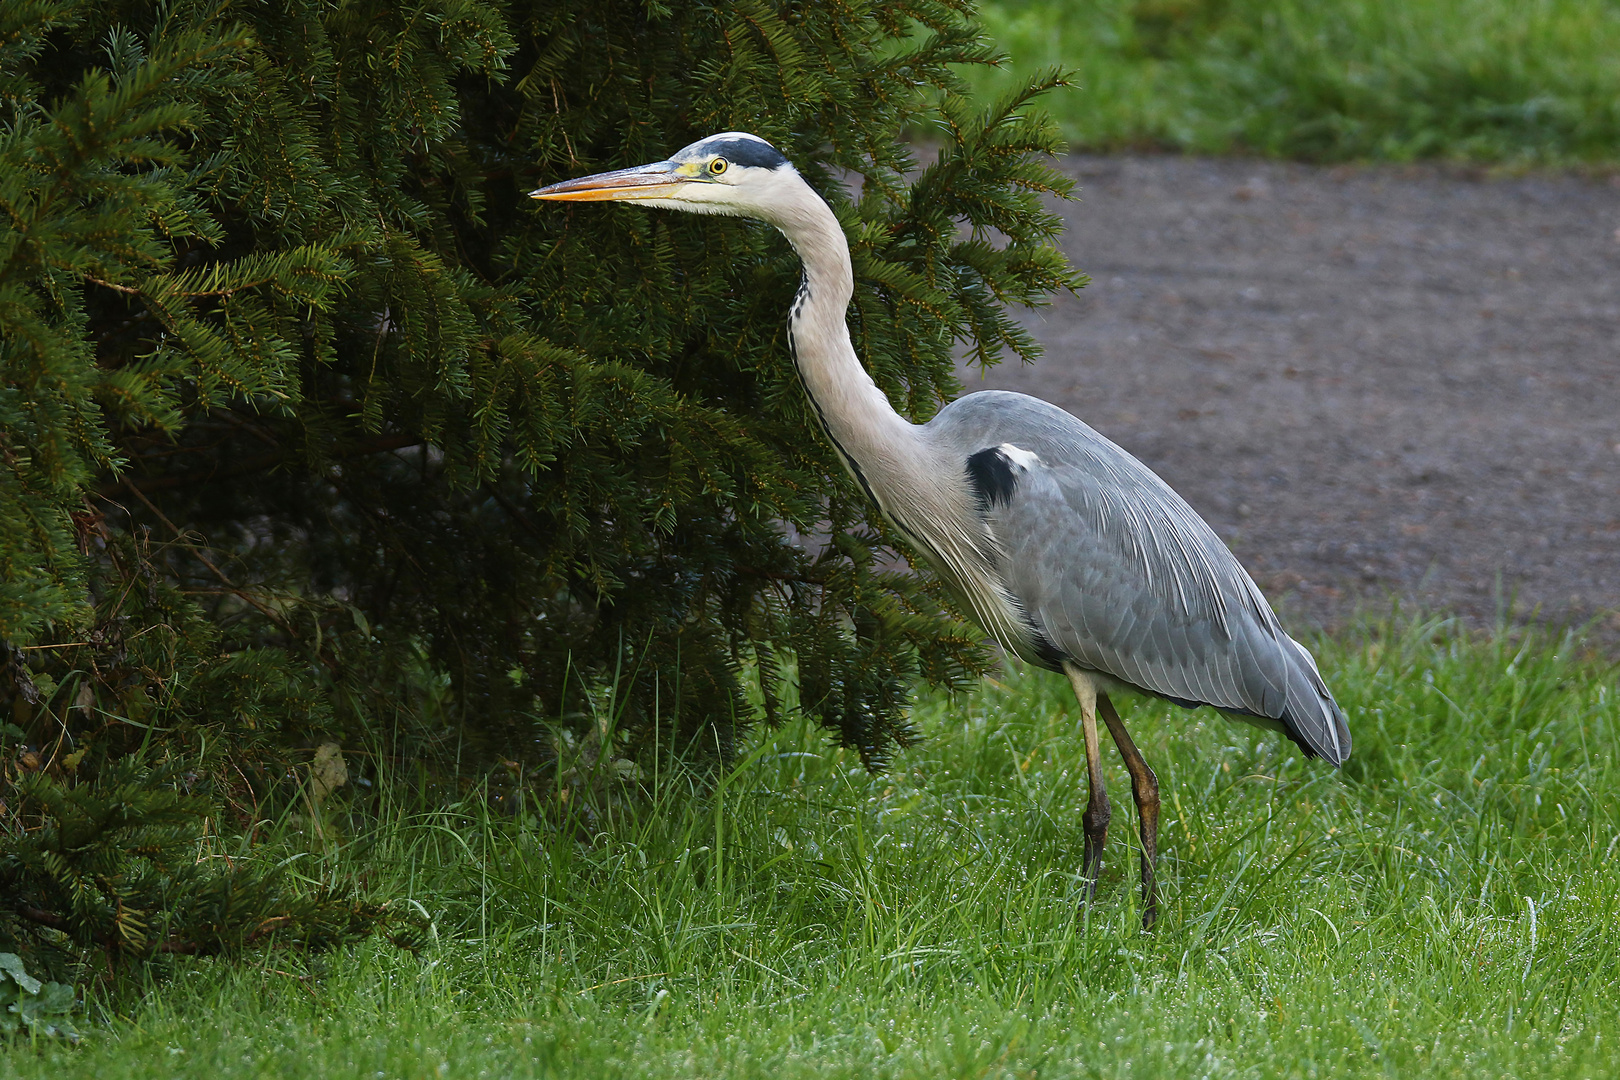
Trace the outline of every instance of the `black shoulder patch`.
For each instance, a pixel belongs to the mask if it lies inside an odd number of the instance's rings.
[[[1016,486],[1016,474],[1010,459],[997,447],[990,447],[974,453],[967,458],[966,471],[982,509],[1009,502]]]
[[[739,165],[775,169],[788,163],[788,159],[768,143],[758,139],[734,138],[709,143],[703,147],[705,151],[720,155],[730,162]]]

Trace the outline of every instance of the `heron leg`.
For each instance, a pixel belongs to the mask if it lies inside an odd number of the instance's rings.
[[[1064,666],[1080,704],[1088,774],[1089,804],[1082,818],[1085,832],[1084,857],[1084,874],[1087,881],[1086,892],[1087,903],[1093,898],[1100,871],[1100,864],[1111,814],[1111,808],[1106,794],[1102,772],[1096,714],[1099,697],[1095,684],[1087,673],[1070,665]]]
[[[1157,917],[1156,864],[1156,849],[1160,807],[1159,788],[1156,776],[1136,747],[1117,712],[1106,694],[1097,694],[1097,705],[1111,734],[1119,749],[1131,778],[1133,795],[1138,809],[1142,849],[1141,862],[1141,876],[1143,895],[1143,928],[1152,929]]]

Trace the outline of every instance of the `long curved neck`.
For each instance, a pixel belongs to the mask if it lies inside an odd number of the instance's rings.
[[[816,411],[849,470],[881,508],[893,516],[898,491],[921,464],[924,451],[916,427],[897,412],[858,360],[844,319],[853,291],[853,274],[847,239],[829,206],[800,180],[793,200],[773,216],[773,222],[787,237],[803,262],[804,278],[789,319],[789,335],[795,363]]]
[[[891,522],[938,568],[969,605],[984,628],[1006,644],[1021,641],[1026,634],[1018,612],[995,569],[996,543],[980,520],[967,479],[965,460],[954,459],[946,448],[934,445],[925,431],[899,415],[857,359],[844,317],[853,292],[853,272],[846,238],[830,207],[794,174],[789,191],[779,192],[769,218],[788,238],[804,263],[804,280],[790,316],[789,333],[796,366],[824,426],[849,471]]]

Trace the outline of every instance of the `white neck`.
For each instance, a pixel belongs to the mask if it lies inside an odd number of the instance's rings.
[[[848,469],[892,520],[907,500],[904,489],[911,478],[927,474],[926,448],[916,427],[901,416],[862,366],[852,344],[844,316],[853,293],[853,275],[846,236],[829,206],[794,173],[784,185],[769,220],[784,233],[804,263],[804,280],[789,319],[789,334],[796,366],[814,406]]]

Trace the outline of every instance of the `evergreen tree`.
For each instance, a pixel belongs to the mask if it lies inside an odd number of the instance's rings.
[[[905,699],[916,679],[955,685],[983,667],[979,636],[943,607],[933,585],[892,569],[899,546],[817,436],[786,351],[785,317],[799,274],[787,243],[764,227],[619,207],[569,213],[531,203],[527,190],[568,176],[652,160],[717,130],[751,130],[777,144],[833,203],[850,236],[858,287],[849,315],[857,347],[897,407],[921,420],[954,394],[959,349],[983,364],[1036,351],[1004,309],[1079,283],[1051,243],[1059,223],[1039,202],[1066,182],[1043,162],[1057,136],[1030,103],[1051,79],[989,107],[966,100],[954,66],[994,61],[965,0],[763,0],[675,7],[627,0],[136,2],[9,0],[0,9],[0,597],[0,689],[8,780],[43,771],[57,787],[14,787],[1,812],[12,837],[63,809],[75,783],[112,793],[137,783],[115,763],[135,751],[194,762],[199,793],[228,808],[272,793],[318,742],[411,734],[419,744],[518,758],[548,755],[537,719],[585,728],[611,717],[625,752],[728,752],[739,727],[798,706],[876,765],[909,737]],[[937,145],[920,168],[902,131]],[[0,871],[24,881],[15,842]]]

